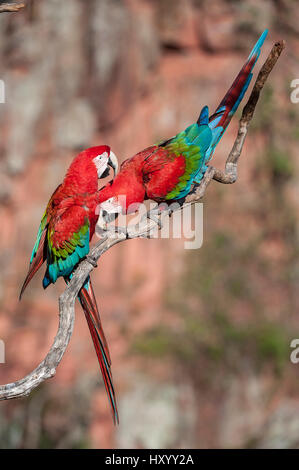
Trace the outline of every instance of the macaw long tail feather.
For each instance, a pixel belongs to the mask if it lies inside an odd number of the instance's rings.
[[[29,270],[21,289],[19,297],[19,301],[20,300],[27,286],[35,274],[42,265],[46,259],[45,248],[45,241],[47,230],[48,229],[44,229],[41,235],[39,242],[38,248],[34,257],[33,257],[29,267]]]
[[[269,30],[265,30],[253,48],[247,60],[234,81],[232,85],[224,97],[213,115],[209,119],[209,126],[213,133],[213,140],[207,156],[207,160],[210,159],[216,146],[223,134],[242,99],[249,85],[252,78],[252,70],[260,54],[261,48]]]
[[[92,338],[101,370],[105,386],[111,407],[114,423],[118,425],[119,420],[115,394],[112,378],[111,369],[111,361],[108,347],[100,319],[99,313],[96,300],[90,279],[88,279],[85,285],[81,289],[78,295],[81,304],[84,311],[85,315]]]
[[[101,341],[103,345],[105,357],[110,367],[111,364],[111,359],[110,355],[107,341],[103,330],[97,303],[91,281],[91,279],[89,278],[79,293],[80,295],[80,302],[83,301],[87,305],[92,316],[93,323],[96,325],[100,333]]]

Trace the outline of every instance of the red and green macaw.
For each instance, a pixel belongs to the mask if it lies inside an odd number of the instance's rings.
[[[118,174],[113,181],[101,190],[99,194],[100,210],[101,217],[99,221],[99,226],[107,229],[107,222],[113,218],[113,214],[130,212],[130,207],[135,208],[146,199],[151,199],[158,202],[174,201],[185,197],[190,191],[192,184],[200,182],[207,168],[207,164],[214,152],[217,145],[243,97],[248,87],[252,77],[252,70],[260,54],[261,48],[267,34],[267,29],[260,37],[238,75],[213,115],[209,117],[208,106],[203,108],[197,121],[175,136],[158,144],[145,149],[123,163]]]
[[[20,299],[29,282],[45,261],[47,266],[43,281],[43,287],[56,282],[57,278],[62,276],[68,284],[77,265],[89,253],[89,243],[94,233],[97,220],[96,209],[98,202],[98,178],[103,178],[109,173],[108,164],[117,173],[117,159],[108,146],[96,146],[83,151],[76,156],[70,166],[62,183],[57,188],[50,199],[40,224],[36,241],[31,256],[29,270],[21,290]],[[114,422],[118,422],[118,413],[111,371],[111,361],[108,346],[104,333],[90,277],[88,277],[78,295],[79,299],[84,311],[97,355],[113,414]]]

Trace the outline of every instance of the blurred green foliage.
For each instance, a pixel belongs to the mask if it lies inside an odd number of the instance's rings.
[[[294,167],[289,153],[284,150],[277,148],[273,147],[273,148],[270,147],[265,153],[264,157],[265,161],[268,166],[269,170],[272,174],[272,179],[276,182],[290,178],[294,175]]]

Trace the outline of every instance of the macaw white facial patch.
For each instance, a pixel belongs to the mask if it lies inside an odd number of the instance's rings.
[[[108,165],[109,156],[107,152],[104,152],[104,153],[97,156],[93,159],[93,161],[97,169],[98,177],[98,178],[102,178],[101,177],[105,171],[107,169]]]

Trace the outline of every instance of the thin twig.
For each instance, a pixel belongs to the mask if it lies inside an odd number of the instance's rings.
[[[108,232],[91,250],[87,258],[80,263],[67,287],[59,299],[59,328],[53,343],[46,357],[35,370],[22,379],[14,383],[0,386],[0,400],[10,399],[27,395],[42,382],[54,375],[66,349],[72,334],[75,314],[74,309],[75,300],[79,291],[87,277],[94,268],[99,258],[113,246],[129,238],[130,239],[147,236],[158,226],[155,216],[151,218],[149,213],[143,220],[134,226],[127,228],[126,233]],[[250,96],[243,110],[239,125],[239,131],[232,149],[227,159],[224,172],[211,166],[207,170],[201,182],[185,199],[184,203],[175,210],[180,210],[201,200],[204,195],[209,184],[213,179],[225,184],[235,182],[237,178],[237,165],[247,133],[248,127],[253,115],[262,89],[271,71],[275,65],[284,47],[284,41],[280,41],[274,45],[265,63],[260,71]],[[165,211],[166,215],[170,213]]]

